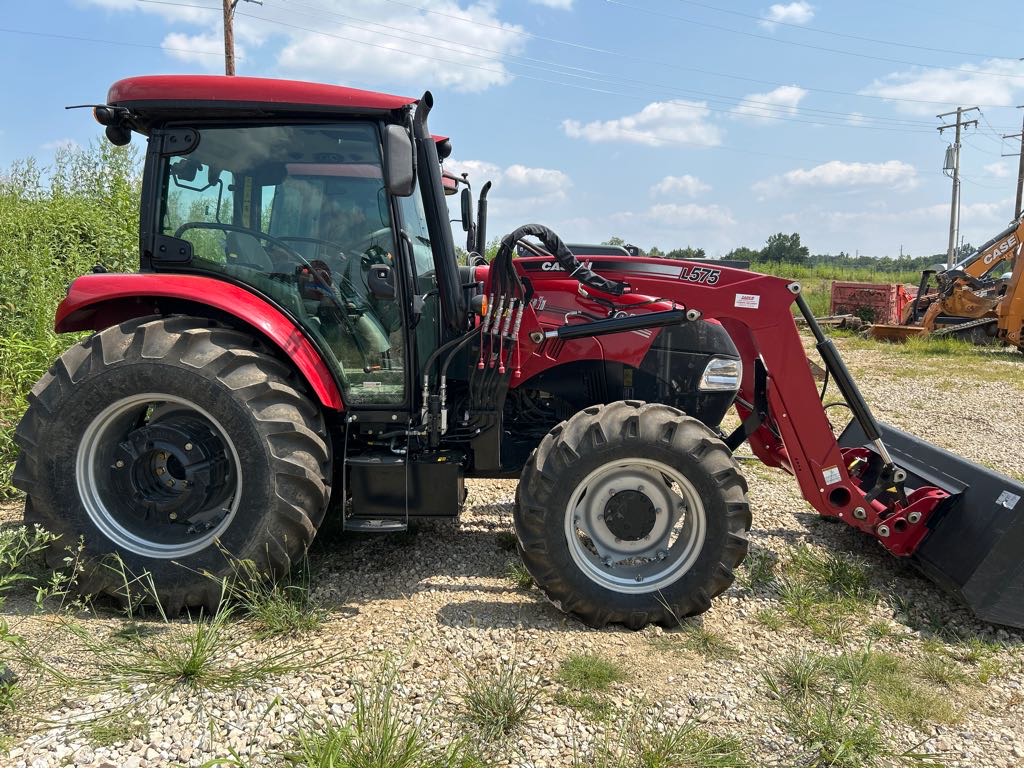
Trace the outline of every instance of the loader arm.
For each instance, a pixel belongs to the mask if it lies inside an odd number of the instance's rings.
[[[822,334],[801,296],[799,284],[780,278],[741,270],[654,259],[632,258],[627,261],[594,257],[591,268],[610,279],[627,282],[631,291],[620,300],[622,311],[630,315],[629,304],[642,306],[644,312],[664,311],[674,305],[720,323],[729,332],[743,360],[744,372],[736,406],[744,425],[728,441],[733,449],[746,438],[757,457],[769,466],[779,467],[794,475],[805,499],[824,516],[840,519],[876,537],[888,550],[898,555],[910,555],[925,536],[929,518],[951,493],[928,483],[904,490],[907,473],[893,462],[881,438],[879,426],[830,341]],[[794,302],[802,306],[830,373],[869,440],[870,447],[840,447],[827,417],[791,310]],[[566,277],[548,278],[533,281],[539,296],[547,289],[569,290]],[[524,274],[537,276],[533,258],[516,260]],[[546,345],[556,340],[548,327]]]

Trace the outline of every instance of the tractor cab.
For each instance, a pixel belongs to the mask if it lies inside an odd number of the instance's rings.
[[[446,332],[439,316],[447,310],[451,327],[465,322],[458,314],[459,286],[438,157],[439,146],[450,152],[448,140],[428,135],[424,121],[430,106],[411,99],[335,87],[247,78],[147,77],[121,81],[112,87],[108,106],[97,111],[97,117],[116,132],[127,126],[148,135],[141,236],[142,271],[208,274],[245,287],[280,308],[311,340],[332,372],[349,408],[412,409],[414,369],[438,346]],[[451,300],[442,308],[441,287]]]

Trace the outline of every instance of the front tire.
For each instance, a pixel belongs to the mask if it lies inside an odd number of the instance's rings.
[[[747,486],[727,446],[699,421],[667,405],[625,401],[585,409],[553,429],[531,455],[523,471],[517,495],[515,525],[525,565],[552,603],[594,628],[617,622],[637,630],[651,623],[674,625],[682,618],[707,611],[712,599],[734,582],[733,570],[745,558],[751,518],[746,496]]]
[[[301,392],[295,375],[252,337],[201,318],[180,316],[134,320],[105,330],[68,349],[33,389],[15,439],[21,450],[13,480],[27,495],[25,520],[61,536],[46,554],[51,566],[58,569],[81,538],[86,569],[78,587],[87,594],[122,594],[124,576],[102,563],[105,555],[117,553],[129,577],[149,572],[161,603],[172,614],[187,606],[217,607],[221,591],[217,578],[231,574],[233,559],[251,559],[264,573],[285,573],[310,544],[328,503],[331,458],[323,418],[318,408]]]

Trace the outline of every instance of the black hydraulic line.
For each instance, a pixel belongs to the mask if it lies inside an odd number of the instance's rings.
[[[456,339],[450,351],[443,361],[440,371],[440,379],[444,380],[446,376],[449,366],[454,357],[459,350],[479,335],[479,329],[475,328],[466,334]],[[447,347],[453,343],[450,343],[444,347]]]
[[[461,336],[449,341],[435,349],[428,358],[424,365],[423,370],[424,376],[428,376],[431,368],[439,356],[447,352],[452,348],[473,338],[474,335],[479,334],[479,328],[473,328]]]
[[[568,340],[628,331],[662,327],[680,324],[688,320],[686,310],[669,310],[619,318],[609,318],[587,323],[562,326],[558,328],[544,333],[544,338],[556,338],[560,340]]]
[[[750,412],[747,417],[724,441],[732,453],[767,420],[769,413],[769,406],[767,396],[767,370],[759,357],[754,363],[754,403],[750,405]]]

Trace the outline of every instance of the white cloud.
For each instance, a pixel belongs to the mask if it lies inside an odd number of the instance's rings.
[[[624,224],[639,221],[661,228],[670,228],[680,231],[721,228],[735,225],[736,221],[729,209],[715,204],[705,205],[691,203],[683,204],[655,204],[645,211],[637,213],[629,211],[620,212],[612,215],[611,219],[617,223]]]
[[[846,118],[847,123],[857,126],[862,125],[866,123],[866,118],[862,113],[854,111],[848,114]]]
[[[779,86],[770,92],[749,94],[732,111],[734,115],[753,119],[759,122],[770,122],[784,115],[795,115],[798,111],[798,105],[808,92],[804,89],[795,85]]]
[[[494,192],[499,195],[504,193],[506,189],[525,190],[536,193],[549,194],[557,192],[563,193],[572,183],[570,177],[560,170],[514,164],[504,168],[491,162],[471,159],[465,160],[448,159],[444,164],[445,169],[456,174],[468,173],[471,181],[476,187],[488,180],[494,182]]]
[[[427,82],[465,92],[477,92],[510,82],[513,77],[500,60],[502,55],[519,53],[523,48],[522,28],[499,20],[491,3],[461,4],[452,0],[439,0],[429,5],[429,9],[473,23],[462,23],[446,17],[443,26],[464,45],[437,43],[439,17],[427,11],[405,5],[384,4],[374,0],[330,1],[325,7],[345,15],[374,23],[347,21],[323,13],[316,33],[288,30],[289,41],[278,56],[278,65],[288,72],[317,78],[362,79],[371,82],[395,80],[419,86]],[[497,52],[493,54],[483,53],[480,49]]]
[[[571,10],[574,0],[529,0],[530,3],[560,10]]]
[[[948,70],[913,68],[907,71],[893,73],[874,81],[858,93],[892,100],[911,99],[926,103],[900,102],[897,107],[906,112],[925,115],[933,115],[937,106],[979,104],[1009,106],[1018,103],[1017,95],[1024,90],[1024,62],[1009,60],[991,59],[980,64],[963,64],[956,71]]]
[[[664,196],[678,192],[689,197],[695,197],[702,192],[709,191],[712,187],[695,176],[687,174],[680,176],[666,176],[650,188],[651,196]]]
[[[165,36],[162,44],[172,58],[187,62],[197,63],[212,69],[221,69],[224,52],[223,36],[219,33],[201,33],[196,35],[174,32]],[[235,54],[237,60],[245,60],[246,48],[236,41]]]
[[[576,120],[567,119],[562,122],[563,131],[571,138],[581,138],[593,142],[623,141],[657,147],[673,144],[701,144],[714,147],[722,143],[719,128],[705,120],[710,113],[705,102],[675,100],[670,102],[654,102],[646,106],[638,113],[611,120],[582,123]]]
[[[806,188],[848,190],[865,187],[882,186],[888,189],[910,189],[918,184],[916,169],[910,164],[897,160],[892,160],[876,163],[833,160],[808,169],[798,168],[754,184],[753,189],[765,196],[784,188]]]
[[[772,4],[766,13],[765,18],[758,22],[763,27],[770,30],[774,30],[778,22],[801,25],[806,24],[814,17],[814,7],[803,0],[799,0],[786,4]]]
[[[934,223],[948,223],[949,213],[949,204],[944,202],[900,211],[873,210],[847,211],[816,211],[811,214],[815,220],[826,224],[832,229],[840,229],[848,227],[877,227],[884,224],[902,224],[905,228],[911,225],[922,226],[929,226]],[[1010,207],[1010,199],[1003,201],[966,204],[961,207],[961,225],[975,224],[979,221],[986,222],[1003,222],[1007,220]]]
[[[261,52],[259,69],[278,70],[277,75],[329,82],[400,83],[416,92],[425,82],[466,92],[477,92],[508,82],[513,78],[500,59],[505,55],[519,53],[524,46],[521,27],[503,21],[497,16],[496,4],[485,0],[431,0],[424,9],[404,4],[387,4],[374,0],[321,0],[315,12],[298,8],[285,10],[275,5],[253,10],[239,8],[235,21],[236,44],[253,48],[273,39],[277,44],[273,52]],[[114,11],[147,13],[160,16],[175,27],[164,40],[165,47],[183,50],[167,51],[174,58],[202,63],[211,69],[219,69],[224,44],[218,42],[215,56],[209,49],[220,36],[220,9],[216,8],[140,3],[133,0],[76,0],[80,3]],[[464,45],[452,45],[437,41],[439,19],[443,19],[443,26]],[[256,57],[250,53],[251,69],[257,70]],[[247,66],[241,66],[238,74],[246,74]],[[245,60],[236,50],[237,59]]]
[[[515,220],[515,224],[521,224],[523,219],[536,220],[539,215],[549,213],[548,209],[569,199],[567,192],[573,185],[569,176],[560,170],[514,164],[504,167],[491,162],[471,159],[465,160],[448,159],[444,163],[445,170],[457,174],[468,173],[470,181],[477,190],[488,180],[494,183],[489,197],[490,211],[504,223]]]
[[[564,193],[565,189],[572,185],[569,177],[561,171],[552,169],[528,167],[520,164],[514,164],[505,169],[502,179],[512,187],[524,188],[535,191],[540,191],[545,193],[560,192]]]
[[[1007,164],[1001,161],[997,161],[984,166],[984,170],[989,176],[999,178],[1007,178],[1013,174]]]

